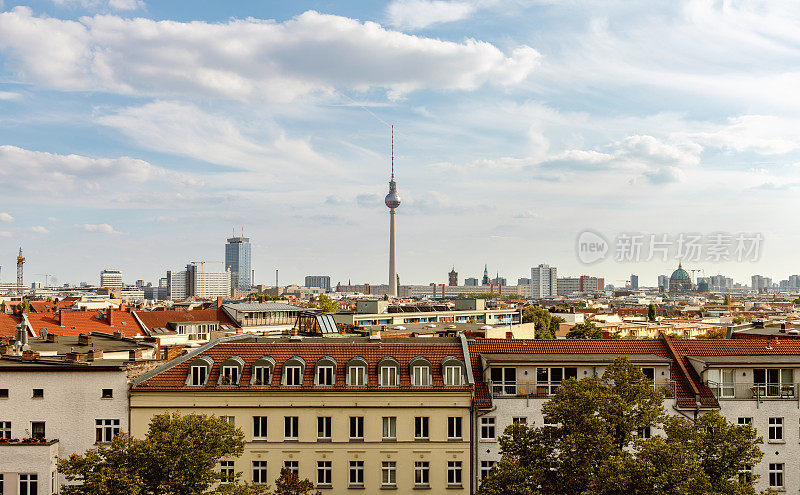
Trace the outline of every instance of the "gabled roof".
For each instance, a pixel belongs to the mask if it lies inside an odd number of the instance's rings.
[[[8,313],[0,313],[0,337],[15,337],[17,329],[16,326],[20,323],[21,319],[19,316]]]
[[[224,310],[220,308],[197,310],[136,311],[135,312],[140,321],[150,330],[158,328],[168,328],[169,323],[184,322],[203,322],[216,321],[221,325],[228,325],[234,328],[239,328],[239,326],[235,321],[228,317]]]
[[[109,324],[107,316],[109,310],[103,310],[101,317],[101,312],[96,310],[60,310],[58,314],[48,313],[27,313],[27,318],[37,336],[41,336],[42,329],[46,328],[48,333],[59,335],[69,335],[88,334],[92,332],[98,332],[109,333],[120,332],[126,337],[132,337],[137,335],[145,335],[145,333],[132,314],[126,311],[113,310],[112,319],[113,324]]]

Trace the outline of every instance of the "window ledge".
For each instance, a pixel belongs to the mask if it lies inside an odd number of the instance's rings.
[[[396,484],[394,485],[382,484],[380,488],[380,489],[385,490],[396,490],[398,489]]]
[[[450,442],[460,442],[464,441],[463,437],[459,437],[461,438],[447,438],[447,441]]]
[[[351,438],[350,437],[349,442],[356,443],[362,443],[364,442],[364,438]]]
[[[463,489],[463,485],[461,484],[448,484],[446,487],[446,489]]]
[[[318,438],[317,441],[319,443],[331,443],[332,441],[332,439],[330,438]]]
[[[397,442],[396,436],[395,438],[382,438],[382,442]]]
[[[365,485],[363,484],[349,484],[348,487],[348,489],[357,489],[362,490],[360,489],[365,489]]]
[[[786,443],[785,440],[769,440],[768,443],[771,444],[784,444]]]
[[[318,489],[333,489],[332,484],[317,484],[316,487]]]
[[[430,490],[431,488],[429,484],[421,485],[417,485],[415,484],[413,488],[415,490]]]
[[[299,439],[297,438],[284,438],[284,442],[288,442],[295,443],[299,442]]]
[[[415,436],[415,442],[429,442],[430,440],[430,439],[426,437],[427,438],[416,438]]]

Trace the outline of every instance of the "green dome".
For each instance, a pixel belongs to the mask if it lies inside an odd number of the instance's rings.
[[[690,277],[688,273],[683,269],[682,268],[681,264],[679,264],[679,267],[672,274],[670,278],[671,281],[686,280],[690,280]]]

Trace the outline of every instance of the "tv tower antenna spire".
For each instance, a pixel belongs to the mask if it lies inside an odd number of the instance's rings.
[[[389,183],[389,192],[385,198],[385,204],[390,210],[390,232],[389,255],[389,295],[393,297],[398,297],[398,292],[396,258],[395,209],[401,205],[401,199],[398,193],[394,176],[394,151],[393,124],[391,127],[391,179]]]

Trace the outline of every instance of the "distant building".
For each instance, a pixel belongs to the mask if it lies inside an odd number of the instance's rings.
[[[101,272],[100,277],[100,287],[123,287],[123,282],[122,275],[120,270],[106,269]]]
[[[604,289],[604,278],[593,277],[587,275],[583,275],[579,277],[565,277],[557,278],[557,287],[556,291],[557,295],[568,295],[574,293],[585,293],[602,292]]]
[[[458,272],[456,272],[454,266],[448,275],[449,285],[450,286],[458,286]]]
[[[792,275],[788,277],[789,288],[792,289],[796,289],[800,288],[800,275]]]
[[[330,276],[312,276],[310,275],[305,277],[305,287],[316,287],[324,289],[326,291],[331,291],[331,283]]]
[[[230,295],[232,286],[231,281],[232,272],[226,269],[224,272],[218,271],[203,270],[198,264],[189,264],[186,268],[186,285],[189,290],[188,296],[192,296],[206,298],[227,297]],[[248,278],[248,287],[249,285],[249,276]]]
[[[467,286],[478,286],[480,281],[476,278],[470,277],[471,278],[466,278],[464,281],[464,285]]]
[[[630,277],[630,289],[633,290],[638,290],[639,288],[639,280],[637,275],[631,274]]]
[[[544,264],[538,266],[531,269],[531,297],[536,298],[540,298],[557,296],[557,268]]]
[[[772,287],[772,280],[770,277],[766,277],[759,275],[752,275],[751,278],[751,288],[756,291],[763,291]]]
[[[505,286],[507,285],[507,279],[504,277],[500,277],[499,275],[495,275],[497,276],[491,280],[490,283],[491,284]]]
[[[522,286],[523,285],[531,285],[531,279],[529,278],[520,278],[519,277],[517,286],[518,285]]]
[[[135,286],[140,288],[145,287],[145,281],[140,279],[135,282]]]
[[[669,281],[669,287],[668,291],[671,293],[684,293],[693,290],[691,278],[688,273],[682,268],[682,264],[679,262],[679,267],[671,274]]]
[[[186,271],[167,271],[166,283],[167,291],[167,299],[174,301],[178,301],[186,299],[188,297],[188,293],[186,283]]]
[[[709,277],[709,290],[714,291],[719,291],[728,290],[733,288],[733,279],[722,275],[713,275]]]
[[[488,265],[485,265],[484,274],[483,273],[482,283],[483,285],[487,285],[490,283],[488,273]]]
[[[659,275],[658,278],[658,286],[660,290],[664,292],[668,292],[670,287],[669,282],[669,277],[666,275]]]
[[[251,275],[251,246],[249,242],[249,238],[243,237],[233,237],[227,239],[225,250],[225,269],[230,271],[230,279],[231,287],[241,290],[249,290],[252,284]]]

